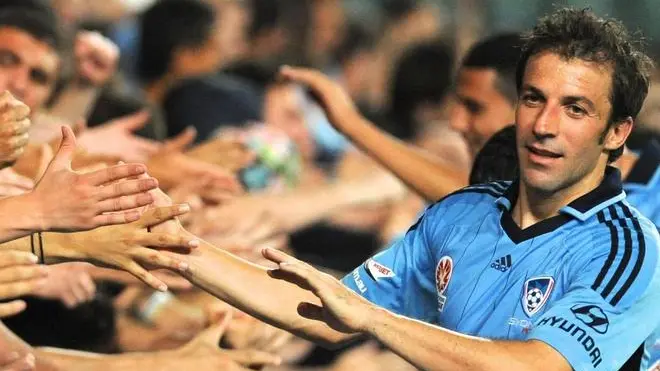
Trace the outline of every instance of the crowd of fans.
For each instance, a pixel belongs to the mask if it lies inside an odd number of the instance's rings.
[[[427,206],[465,186],[520,177],[514,124],[521,85],[517,70],[524,39],[515,32],[474,39],[469,49],[460,51],[440,7],[418,0],[378,0],[379,14],[366,23],[350,18],[341,0],[0,0],[0,297],[0,370],[245,370],[407,370],[425,366],[366,337],[330,351],[309,340],[329,338],[292,317],[272,315],[297,307],[275,284],[254,280],[256,266],[274,269],[291,255],[340,280],[370,257],[403,239]],[[610,152],[625,177],[635,177],[639,154],[660,137],[659,116],[660,93],[652,86],[625,149]],[[660,224],[660,201],[643,213]],[[633,62],[640,71],[652,68],[641,57]],[[625,368],[639,369],[639,360],[631,358]]]

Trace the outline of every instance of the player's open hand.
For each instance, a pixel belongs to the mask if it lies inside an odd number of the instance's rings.
[[[320,102],[331,124],[341,131],[345,129],[344,124],[347,118],[360,116],[354,104],[349,95],[345,92],[341,86],[319,71],[311,69],[285,66],[280,69],[280,77],[286,80],[301,84],[309,88],[315,96]]]
[[[75,138],[70,128],[62,127],[63,139],[58,151],[34,189],[29,195],[32,202],[31,207],[41,222],[40,229],[44,231],[79,231],[92,229],[101,226],[134,222],[140,218],[139,212],[133,209],[152,203],[153,199],[148,191],[157,187],[159,182],[152,178],[127,180],[146,172],[146,166],[139,164],[128,164],[118,165],[83,174],[72,171],[71,162],[76,146]]]
[[[9,166],[15,162],[24,151],[28,141],[28,132],[31,126],[31,122],[29,117],[30,113],[29,107],[17,99],[8,91],[4,91],[0,96],[0,169]]]
[[[12,250],[0,250],[0,300],[12,299],[33,293],[46,283],[45,279],[48,273],[45,267],[37,265],[37,257],[32,254],[24,252]],[[11,316],[21,312],[26,308],[26,303],[21,300],[15,300],[4,303],[0,303],[0,318]]]
[[[294,258],[280,251],[272,249],[264,249],[262,253],[266,259],[278,264],[278,268],[267,271],[271,277],[287,281],[311,292],[320,299],[322,305],[306,302],[299,303],[298,312],[302,317],[325,322],[329,326],[339,332],[348,333],[365,332],[373,309],[373,305],[347,288],[339,281],[328,274],[319,271],[308,264]]]

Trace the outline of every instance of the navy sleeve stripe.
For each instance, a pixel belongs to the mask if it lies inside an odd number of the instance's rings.
[[[598,291],[598,289],[602,283],[607,273],[611,267],[618,250],[618,234],[615,226],[610,220],[606,221],[605,219],[604,211],[597,212],[599,222],[604,223],[607,225],[610,231],[611,239],[611,245],[610,252],[602,268],[592,286],[592,290]]]
[[[610,232],[611,240],[611,247],[607,258],[592,287],[598,293],[613,306],[617,305],[629,290],[635,280],[641,271],[645,254],[645,244],[643,232],[638,220],[633,215],[628,206],[622,203],[618,203],[608,207],[611,219],[606,218],[604,211],[600,211],[597,215],[599,222],[606,224]],[[606,283],[601,292],[599,290],[605,278],[613,267],[616,256],[621,253],[621,248],[624,248],[622,258],[611,277]],[[625,278],[623,285],[616,291],[614,290],[622,279],[626,271],[633,263],[631,258],[635,250],[637,250],[637,255],[629,276]],[[619,234],[620,229],[623,231],[624,241],[619,241]],[[618,215],[615,205],[621,208],[623,216]],[[628,223],[632,224],[632,228],[628,227]],[[610,300],[606,299],[613,294]],[[637,243],[637,249],[634,248]]]
[[[631,273],[620,290],[615,295],[610,303],[614,306],[619,302],[629,289],[639,274],[645,257],[645,241],[642,229],[637,218],[634,218],[627,205],[622,204],[621,206],[626,217],[632,220],[633,226],[637,237],[638,251],[636,262]]]
[[[623,230],[624,238],[624,249],[623,256],[613,276],[603,290],[601,294],[604,298],[610,295],[610,294],[621,278],[629,264],[632,253],[632,241],[631,230],[627,227],[625,219],[615,216],[616,212],[612,214],[619,223],[620,228]]]

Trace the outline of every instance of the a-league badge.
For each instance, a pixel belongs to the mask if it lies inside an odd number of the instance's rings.
[[[546,276],[544,277],[534,277],[527,280],[524,285],[522,300],[522,305],[526,314],[530,317],[537,313],[544,305],[547,301],[551,293],[554,286],[554,278]]]
[[[439,312],[443,312],[447,298],[445,294],[447,288],[450,281],[453,270],[453,262],[450,256],[443,256],[438,263],[435,274],[436,282],[436,286],[438,294],[438,308]]]

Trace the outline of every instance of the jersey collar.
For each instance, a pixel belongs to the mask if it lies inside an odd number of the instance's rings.
[[[626,180],[625,188],[630,190],[644,188],[652,187],[660,181],[660,144],[657,140],[652,139],[645,145],[639,158],[636,162]]]
[[[619,170],[608,165],[605,172],[605,176],[602,182],[596,188],[560,209],[560,214],[571,216],[576,219],[583,221],[587,220],[601,210],[625,198],[625,193],[622,188],[621,175]],[[517,199],[518,187],[519,181],[515,180],[501,197],[496,200],[496,203],[510,212]]]

